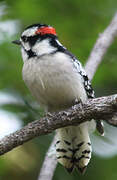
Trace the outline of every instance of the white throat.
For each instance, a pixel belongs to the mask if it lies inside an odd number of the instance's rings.
[[[23,47],[21,47],[21,52],[23,60],[23,62],[24,62],[28,60],[28,56]]]
[[[35,52],[36,55],[39,56],[46,54],[52,53],[52,52],[57,50],[57,48],[50,45],[49,40],[50,39],[46,39],[44,40],[35,42],[37,43],[32,47],[32,51]]]

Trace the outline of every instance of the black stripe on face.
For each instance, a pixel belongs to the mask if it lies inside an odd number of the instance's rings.
[[[28,41],[31,47],[34,46],[34,45],[37,41],[38,40],[40,39],[40,35],[36,35],[28,37]]]
[[[34,46],[37,41],[39,41],[39,42],[45,39],[49,38],[51,43],[51,41],[54,42],[55,42],[55,40],[57,37],[55,35],[51,34],[39,35],[41,34],[35,34],[37,35],[29,36],[22,36],[21,38],[24,43],[28,42],[30,46],[30,47]],[[55,45],[54,47],[56,47]]]
[[[21,36],[22,41],[25,43],[29,43],[29,44],[31,47],[35,45],[33,44],[37,43],[35,42],[40,39],[40,35],[36,34],[38,35],[30,36]]]
[[[31,50],[26,50],[24,46],[22,44],[22,47],[27,55],[29,60],[31,58],[33,57],[36,57],[36,54],[30,49]]]
[[[36,56],[36,55],[31,49],[25,52],[28,54],[28,59]]]

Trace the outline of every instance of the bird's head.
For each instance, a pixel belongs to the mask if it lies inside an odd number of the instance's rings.
[[[24,60],[36,56],[40,56],[44,54],[51,53],[51,52],[56,50],[58,46],[62,46],[58,41],[55,29],[52,27],[48,25],[44,24],[35,24],[31,25],[26,28],[25,29],[21,35],[20,40],[16,40],[12,42],[14,43],[21,46],[22,54]]]

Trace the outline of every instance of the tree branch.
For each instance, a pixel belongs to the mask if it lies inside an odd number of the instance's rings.
[[[102,119],[108,122],[113,116],[117,111],[117,94],[110,96],[97,98],[93,99],[89,99],[85,104],[78,104],[70,108],[66,111],[62,111],[58,113],[53,113],[52,115],[48,114],[46,117],[42,118],[39,120],[34,121],[30,123],[26,126],[19,130],[5,137],[1,140],[0,141],[0,155],[1,155],[26,142],[38,136],[50,133],[54,130],[59,128],[71,125],[78,125],[81,123],[86,122],[86,120],[90,120],[93,119],[97,120]]]
[[[117,34],[117,13],[116,13],[108,27],[105,30],[99,37],[96,42],[93,49],[92,50],[88,59],[85,68],[87,73],[90,80],[92,80],[95,73],[98,67],[102,60],[102,59],[108,48],[112,43],[114,39]],[[116,122],[117,118],[117,114],[116,114],[113,116],[112,123],[111,120],[107,122],[111,123],[113,126],[115,121],[115,126],[117,125]],[[56,167],[56,163],[54,168],[50,166],[49,169],[50,172],[54,174],[54,171]],[[45,174],[47,169],[42,167],[40,174]],[[51,164],[51,160],[53,164],[53,158],[55,158],[55,156],[54,154],[52,159],[48,159],[48,163]],[[46,179],[50,180],[53,178],[49,176],[49,173]],[[43,177],[44,176],[39,176],[39,179],[37,180],[44,180]],[[54,144],[54,141],[51,143]],[[46,164],[48,167],[47,163]],[[48,156],[47,154],[46,156]],[[56,159],[55,160],[56,162]]]

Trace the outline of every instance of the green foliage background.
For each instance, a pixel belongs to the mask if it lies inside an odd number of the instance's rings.
[[[40,22],[49,24],[55,27],[61,43],[65,45],[70,51],[77,56],[84,65],[93,46],[100,33],[102,33],[109,23],[117,9],[117,0],[61,0],[57,1],[53,0],[10,0],[2,1],[0,0],[1,4],[4,1],[7,5],[7,12],[4,16],[0,18],[0,22],[7,20],[19,20],[20,24],[19,31],[14,38],[19,38],[21,33],[25,27],[31,24]],[[23,179],[36,180],[46,151],[51,141],[53,135],[51,135],[40,137],[33,140],[5,155],[0,158],[0,180],[18,180]],[[33,100],[21,77],[22,66],[23,64],[21,56],[20,49],[12,44],[10,39],[6,40],[4,43],[0,44],[0,88],[2,91],[6,91],[15,95],[20,94],[22,98],[32,102]],[[62,166],[58,165],[53,180],[59,180],[61,179],[74,180],[78,179],[83,180],[95,180],[99,179],[110,180],[117,180],[117,156],[106,159],[98,157],[93,155],[91,162],[88,167],[86,174],[83,176],[79,175],[76,171],[71,175],[66,172]],[[116,93],[117,87],[117,41],[116,39],[104,57],[104,59],[96,74],[92,83],[97,96],[101,96]],[[22,112],[26,114],[25,118],[22,118],[25,124],[35,118],[34,114],[28,109],[26,105],[20,106],[7,105],[3,107],[10,111],[19,113]],[[39,114],[43,114],[41,110]]]

